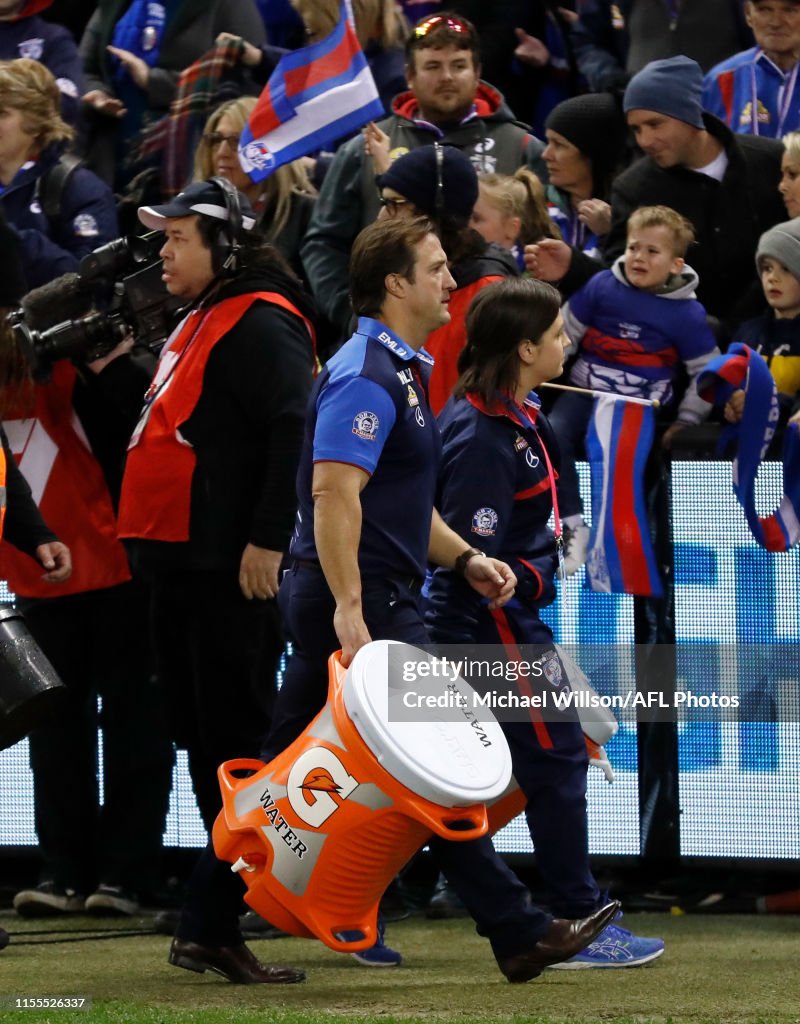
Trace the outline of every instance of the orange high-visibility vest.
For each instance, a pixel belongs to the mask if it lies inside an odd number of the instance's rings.
[[[158,367],[149,393],[151,398],[130,441],[122,486],[118,518],[118,536],[170,542],[181,542],[189,540],[190,522],[191,486],[196,463],[194,449],[181,437],[180,428],[191,416],[200,398],[207,362],[213,348],[238,322],[254,302],[262,300],[289,310],[304,321],[313,341],[313,327],[291,303],[279,293],[255,292],[226,299],[206,310],[196,310],[189,314],[162,351]]]

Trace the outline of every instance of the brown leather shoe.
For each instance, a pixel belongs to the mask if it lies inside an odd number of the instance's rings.
[[[584,949],[615,917],[621,906],[618,901],[612,901],[585,919],[554,919],[548,930],[530,950],[497,961],[502,972],[511,983],[522,983],[537,977],[544,968],[567,959]]]
[[[168,959],[170,964],[199,973],[209,970],[217,972],[231,982],[245,984],[273,983],[278,984],[299,982],[305,980],[305,973],[299,969],[261,964],[245,943],[234,947],[211,947],[175,937],[171,946]]]

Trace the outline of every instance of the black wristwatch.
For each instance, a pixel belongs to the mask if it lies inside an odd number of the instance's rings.
[[[474,547],[469,547],[456,558],[454,565],[454,570],[462,576],[466,576],[468,562],[474,557],[478,556],[482,557],[486,557],[484,552]]]

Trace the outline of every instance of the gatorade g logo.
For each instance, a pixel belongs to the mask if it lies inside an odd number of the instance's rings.
[[[311,827],[318,828],[338,809],[339,801],[347,799],[359,785],[358,781],[350,775],[338,757],[328,748],[318,747],[304,751],[292,766],[287,779],[287,798],[295,814]]]

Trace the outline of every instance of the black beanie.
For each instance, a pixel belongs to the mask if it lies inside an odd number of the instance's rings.
[[[621,109],[614,97],[606,93],[596,93],[576,96],[559,103],[550,113],[544,127],[561,135],[592,162],[595,189],[602,184],[602,179],[622,162],[627,135],[627,127]]]
[[[436,217],[438,180],[436,145],[424,145],[408,152],[396,159],[385,173],[377,178],[380,188],[391,188],[412,203],[423,213],[430,217]],[[468,157],[459,150],[451,146],[441,146],[442,157],[441,172],[443,210],[454,219],[465,224],[469,219],[479,195],[478,176]]]

